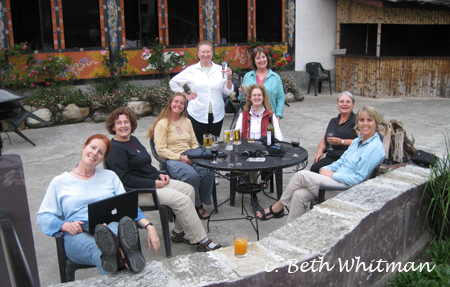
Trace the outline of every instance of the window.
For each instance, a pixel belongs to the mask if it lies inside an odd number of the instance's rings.
[[[157,0],[125,0],[124,4],[126,44],[127,47],[137,47],[148,46],[154,43],[156,38],[158,37],[158,13]]]
[[[450,56],[450,38],[447,36],[450,32],[450,25],[410,25],[388,24],[382,24],[381,45],[381,56]]]
[[[65,48],[101,47],[100,21],[99,10],[99,4],[98,0],[64,0],[62,1],[64,24],[64,30]]]
[[[168,17],[169,39],[169,45],[184,45],[197,44],[199,41],[199,12],[198,1],[192,2],[193,1],[188,1],[168,0]]]
[[[257,0],[256,3],[256,39],[265,42],[282,42],[282,2],[279,0]]]
[[[247,23],[248,12],[247,5],[247,1],[237,0],[220,0],[220,19],[220,32],[221,44],[232,43],[247,43],[247,30],[248,32]]]
[[[377,32],[377,24],[341,24],[340,41],[340,49],[347,49],[346,54],[355,55],[376,56]]]
[[[50,1],[26,0],[16,0],[10,1],[11,7],[11,13],[13,29],[14,43],[18,44],[26,41],[31,50],[48,50],[53,49],[52,19],[51,12]]]

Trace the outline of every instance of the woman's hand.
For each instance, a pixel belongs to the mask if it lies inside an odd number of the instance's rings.
[[[153,225],[149,225],[148,227],[147,225],[147,234],[148,250],[151,250],[153,244],[153,253],[155,257],[160,247],[160,240],[155,228]]]
[[[165,185],[164,181],[160,180],[155,180],[155,188],[163,188]]]
[[[320,174],[323,175],[327,176],[331,178],[332,178],[332,177],[334,173],[333,171],[323,168],[320,169]]]
[[[183,93],[188,101],[196,99],[198,96],[196,93],[191,93],[189,94],[185,92],[183,92]]]
[[[323,157],[323,152],[322,150],[318,150],[315,156],[314,157],[313,162],[316,163],[322,159]]]
[[[180,157],[180,161],[184,162],[185,163],[190,165],[192,163],[186,155],[181,155]]]
[[[165,174],[160,174],[159,176],[160,178],[164,183],[166,185],[168,184],[170,180],[170,176]]]
[[[84,225],[84,222],[80,221],[76,221],[72,222],[65,222],[61,228],[61,231],[66,232],[67,232],[72,235],[75,235],[79,233],[83,233],[83,229],[82,229],[81,225]]]
[[[328,143],[334,145],[334,146],[341,145],[342,145],[341,140],[342,142],[342,139],[337,137],[328,137],[327,140]]]
[[[227,67],[227,69],[222,71],[222,73],[225,73],[227,77],[228,78],[226,79],[231,81],[232,71],[230,67]]]

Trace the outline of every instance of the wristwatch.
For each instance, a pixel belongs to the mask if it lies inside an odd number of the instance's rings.
[[[344,145],[344,139],[341,140],[341,145]]]

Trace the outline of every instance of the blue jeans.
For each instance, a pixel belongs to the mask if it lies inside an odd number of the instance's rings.
[[[67,258],[74,262],[79,264],[92,265],[96,266],[99,270],[102,275],[110,273],[103,270],[101,264],[101,259],[100,257],[102,253],[95,242],[94,236],[87,232],[80,233],[73,236],[66,232],[63,233],[65,250]],[[108,226],[112,232],[117,235],[118,229],[118,222],[112,222],[108,224]]]
[[[215,181],[214,173],[210,170],[199,166],[195,164],[190,165],[176,160],[166,160],[168,172],[171,178],[187,183],[193,186],[195,190],[195,206],[200,206],[202,202],[208,205],[212,205],[211,196],[212,192]]]

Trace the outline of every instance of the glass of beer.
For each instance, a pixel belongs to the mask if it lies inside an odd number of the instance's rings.
[[[255,140],[255,133],[249,132],[249,134],[247,138],[248,138],[248,142],[251,143],[253,143]]]
[[[240,130],[236,129],[237,130],[233,130],[233,137],[234,143],[232,144],[239,145],[241,144],[241,134]]]
[[[212,136],[213,146],[219,146],[220,140],[219,136]]]
[[[234,240],[235,256],[238,257],[246,257],[247,255],[247,235],[246,233],[242,231],[239,231],[234,233]]]
[[[203,143],[206,148],[211,148],[212,146],[212,134],[210,133],[207,133],[203,134]]]
[[[231,132],[230,130],[225,130],[223,133],[223,141],[226,145],[226,150],[230,150],[232,149],[232,145],[230,144],[231,140],[232,137]]]

